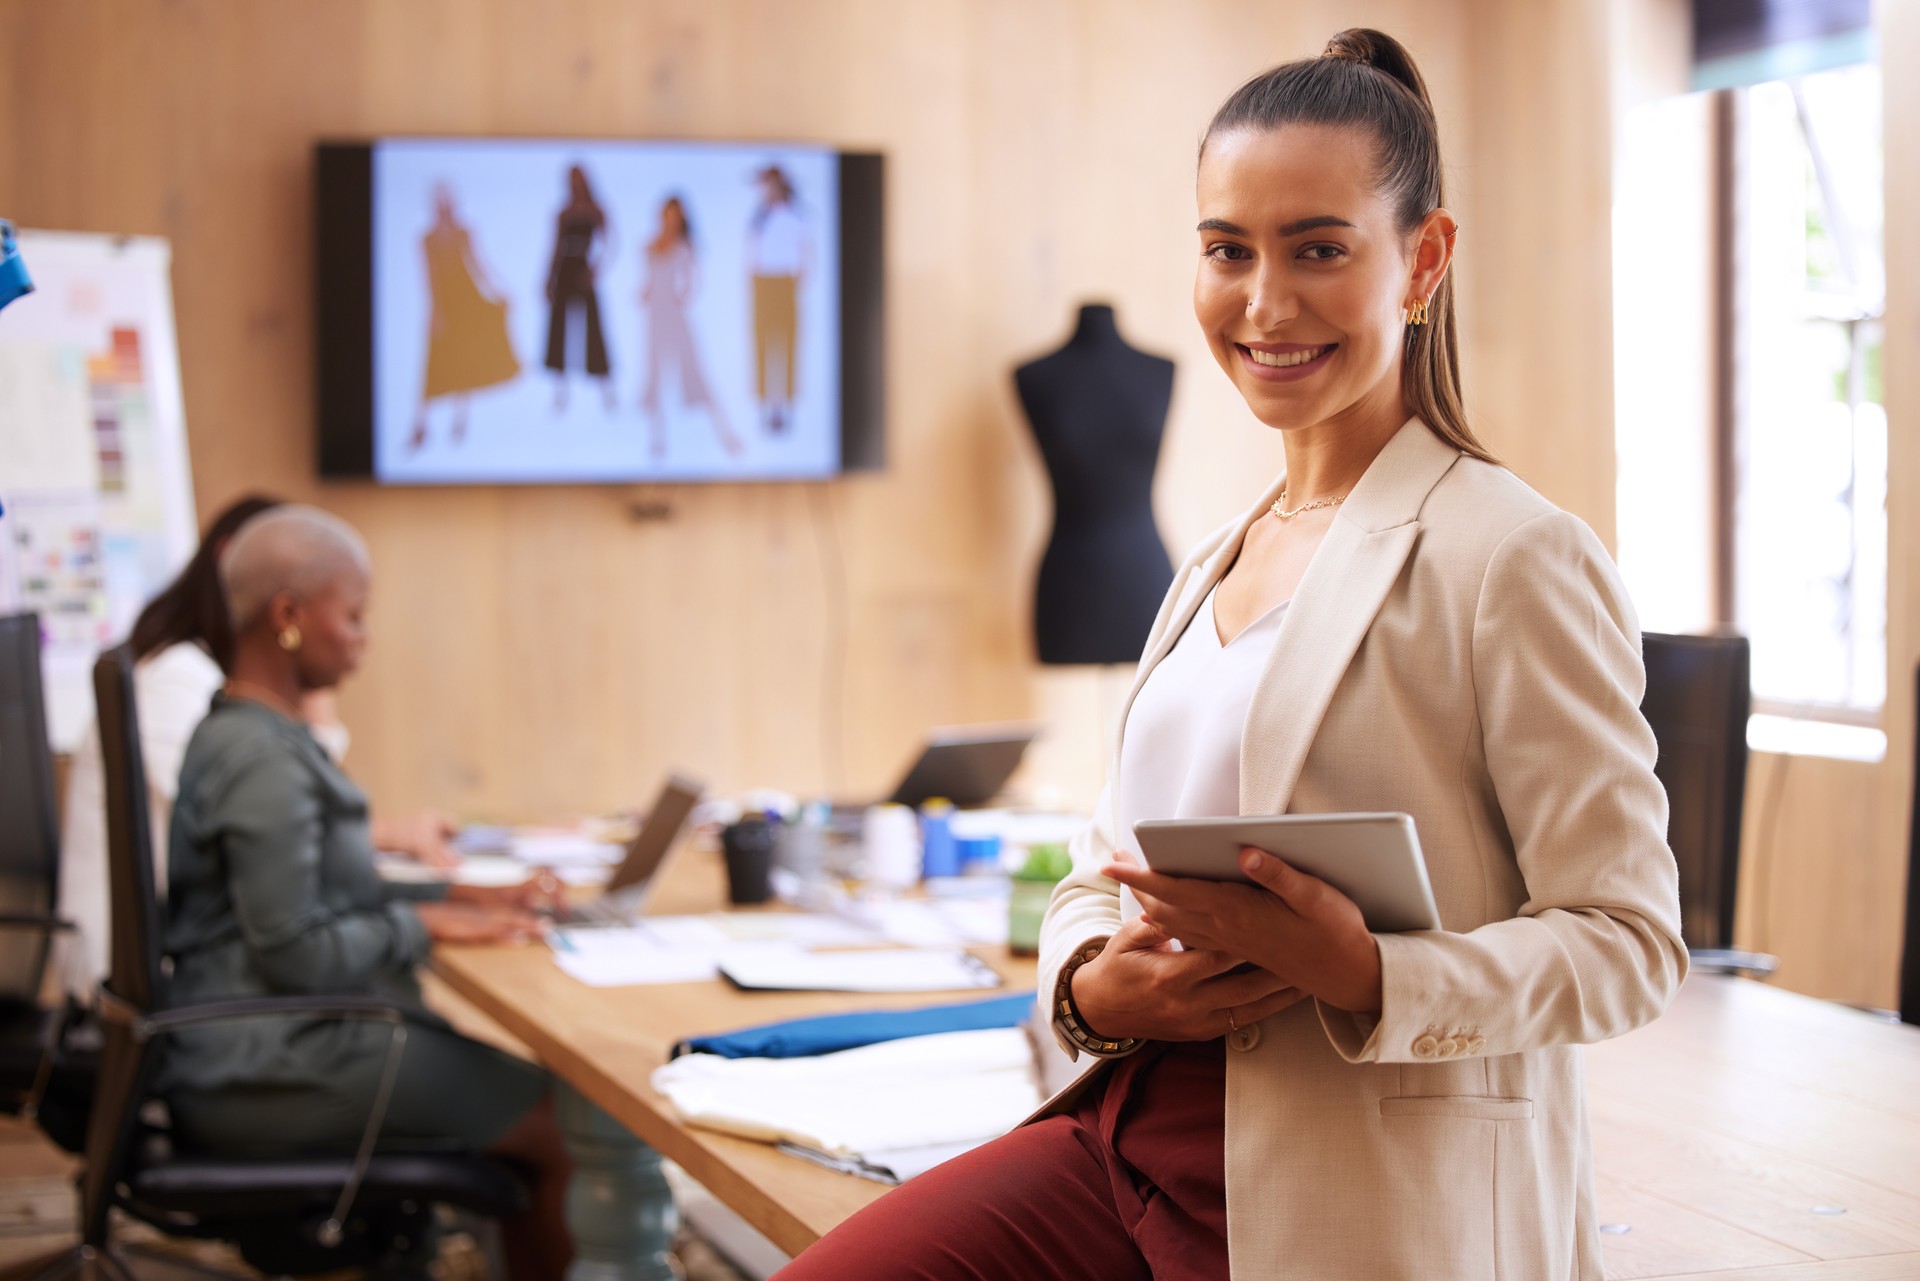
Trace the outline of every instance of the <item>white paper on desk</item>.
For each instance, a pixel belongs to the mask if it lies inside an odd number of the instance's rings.
[[[857,946],[882,941],[877,931],[865,924],[830,915],[804,912],[761,912],[757,911],[685,916],[645,917],[639,924],[665,945],[714,951],[743,943],[783,943],[803,947]]]
[[[813,1057],[785,1059],[726,1059],[710,1054],[686,1054],[655,1070],[651,1084],[670,1100],[689,1124],[769,1142],[790,1142],[840,1156],[857,1156],[980,1142],[1001,1135],[1033,1112],[1043,1100],[1034,1074],[1029,1038],[1022,1028],[943,1033],[910,1038]]]
[[[574,833],[544,833],[521,833],[513,835],[509,845],[511,856],[522,864],[557,868],[606,866],[621,862],[626,852],[622,845]]]
[[[526,882],[531,874],[528,865],[510,857],[495,855],[465,857],[455,866],[447,870],[448,879],[457,884],[487,887],[518,885]]]
[[[950,948],[974,944],[1004,944],[1008,937],[1008,900],[1004,896],[929,900],[899,899],[850,909],[859,920],[870,922],[887,941],[910,947]]]
[[[557,965],[570,976],[590,986],[603,987],[694,982],[716,978],[721,957],[749,953],[770,945],[730,944],[721,950],[664,946],[644,929],[611,927],[557,928],[548,935]]]
[[[403,855],[382,851],[375,851],[375,869],[382,880],[398,884],[420,884],[446,881],[449,877],[444,870],[431,867]]]
[[[376,868],[383,880],[395,883],[430,883],[441,882],[488,887],[516,885],[526,881],[532,873],[528,864],[506,855],[468,855],[452,868],[434,868],[397,853],[376,852]],[[610,876],[609,868],[596,864],[557,868],[554,873],[565,885],[576,886],[604,884]]]
[[[508,855],[468,855],[448,871],[449,879],[458,884],[491,887],[522,884],[534,874],[532,864]],[[609,880],[611,868],[594,862],[554,867],[551,872],[561,883],[568,886],[602,886]]]
[[[720,974],[748,990],[830,991],[876,993],[957,991],[993,988],[1003,984],[999,975],[983,962],[960,950],[905,950],[897,949],[833,952],[807,952],[797,948],[768,945],[763,948],[731,951],[720,958]]]

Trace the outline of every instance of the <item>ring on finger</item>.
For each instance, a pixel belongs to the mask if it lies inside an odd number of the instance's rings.
[[[1239,1029],[1233,1009],[1228,1009],[1226,1012],[1230,1029],[1233,1033],[1237,1033]]]

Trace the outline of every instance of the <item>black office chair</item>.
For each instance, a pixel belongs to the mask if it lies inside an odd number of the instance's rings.
[[[1655,770],[1669,797],[1668,839],[1678,864],[1683,936],[1688,941],[1691,966],[1697,971],[1766,976],[1778,968],[1776,957],[1732,949],[1748,757],[1747,724],[1751,709],[1750,648],[1745,636],[1688,636],[1648,633],[1642,638],[1647,681],[1642,710],[1659,744]]]
[[[1906,1024],[1920,1025],[1920,673],[1916,673],[1916,751],[1909,831],[1909,857],[1903,953],[1899,1002],[1899,1017]]]
[[[42,1122],[61,1145],[77,1151],[91,1082],[69,1054],[57,1081],[55,1075],[68,1030],[78,1027],[79,1014],[70,1002],[47,1004],[43,999],[57,936],[71,932],[73,925],[57,917],[59,861],[52,756],[46,731],[40,657],[40,629],[36,614],[0,617],[0,1111],[40,1121],[43,1104],[52,1102]]]
[[[167,1008],[145,781],[134,702],[131,653],[124,645],[101,656],[93,669],[104,762],[112,919],[110,975],[100,997],[106,1038],[81,1187],[81,1246],[41,1275],[44,1281],[94,1262],[121,1281],[131,1277],[109,1240],[109,1216],[115,1208],[172,1234],[232,1241],[251,1265],[269,1274],[297,1274],[356,1266],[381,1276],[421,1276],[431,1252],[433,1206],[442,1203],[493,1219],[527,1205],[526,1182],[500,1163],[467,1152],[374,1150],[412,1011],[384,1000],[346,996],[274,997]],[[148,1098],[157,1041],[182,1028],[219,1021],[291,1017],[380,1020],[394,1028],[385,1079],[355,1156],[241,1160],[175,1148],[166,1127],[153,1123]]]

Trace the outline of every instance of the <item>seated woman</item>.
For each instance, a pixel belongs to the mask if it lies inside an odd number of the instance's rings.
[[[178,577],[145,606],[128,637],[136,658],[135,693],[153,834],[156,885],[166,887],[168,826],[181,762],[188,740],[223,681],[223,669],[231,660],[232,634],[217,561],[234,533],[250,518],[281,505],[278,499],[249,495],[230,504],[210,523],[200,546]],[[91,725],[72,758],[62,820],[60,915],[76,923],[78,941],[67,971],[68,989],[88,1001],[107,974],[109,934],[103,763],[97,725]],[[451,830],[440,815],[424,814],[373,820],[374,845],[439,867],[458,858],[446,842]],[[336,760],[344,756],[347,734],[331,713],[331,697],[321,692],[304,701],[302,711]]]
[[[416,970],[435,941],[506,942],[536,937],[530,885],[499,889],[387,884],[375,872],[366,798],[315,739],[300,711],[307,695],[333,687],[356,668],[365,647],[370,564],[364,543],[345,522],[309,507],[283,505],[241,526],[219,561],[234,631],[228,679],[187,745],[171,820],[170,884],[164,946],[173,963],[173,998],[180,1004],[279,994],[374,994],[418,1005]],[[158,1084],[184,1142],[227,1153],[354,1150],[371,1111],[390,1045],[390,1028],[378,1023],[288,1017],[184,1029],[169,1043]],[[531,1170],[536,1186],[531,1209],[503,1226],[510,1270],[514,1277],[561,1277],[572,1252],[563,1215],[569,1165],[553,1116],[549,1078],[542,1070],[438,1025],[410,1027],[382,1132],[383,1142],[449,1141],[516,1160]]]

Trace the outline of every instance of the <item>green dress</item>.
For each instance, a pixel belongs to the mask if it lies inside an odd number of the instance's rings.
[[[306,726],[252,701],[218,696],[187,747],[171,822],[164,948],[173,964],[169,1005],[275,995],[377,995],[419,1008],[416,966],[428,957],[431,941],[411,902],[445,897],[445,886],[389,885],[376,872],[365,795],[333,762]],[[361,1139],[392,1038],[390,1024],[278,1016],[187,1028],[166,1041],[156,1084],[185,1143],[230,1152],[349,1151]],[[451,1142],[476,1151],[492,1145],[541,1099],[550,1084],[543,1070],[467,1038],[421,1009],[422,1023],[410,1023],[381,1140],[393,1144]]]

